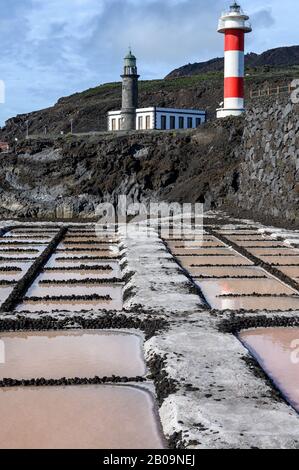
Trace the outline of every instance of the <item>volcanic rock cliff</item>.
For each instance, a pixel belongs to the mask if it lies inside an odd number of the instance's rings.
[[[1,172],[0,177],[0,216],[5,217],[63,218],[76,217],[94,217],[97,205],[103,201],[116,202],[119,195],[126,195],[129,202],[154,201],[160,200],[184,202],[205,202],[208,207],[216,207],[230,190],[238,163],[234,151],[240,144],[242,133],[242,119],[231,123],[229,119],[224,125],[210,124],[196,131],[135,133],[127,135],[109,135],[82,137],[67,137],[54,140],[30,140],[19,143],[12,155],[0,155]]]
[[[106,201],[116,203],[119,195],[126,195],[129,202],[165,201],[186,203],[195,202],[204,203],[206,209],[221,208],[237,215],[245,215],[264,220],[268,218],[272,223],[276,220],[285,224],[299,226],[299,133],[298,104],[293,104],[286,95],[278,101],[270,97],[264,101],[257,101],[249,107],[245,116],[240,118],[230,118],[209,123],[196,130],[164,132],[159,131],[112,134],[105,133],[92,136],[68,136],[52,139],[35,139],[19,142],[13,153],[0,155],[1,172],[0,177],[0,216],[7,218],[94,218],[97,205]]]

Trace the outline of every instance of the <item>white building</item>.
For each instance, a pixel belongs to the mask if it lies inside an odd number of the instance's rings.
[[[170,108],[148,107],[150,108],[142,108],[136,109],[136,130],[163,130],[186,129],[193,129],[198,127],[206,121],[206,112],[202,110],[180,109]],[[118,131],[122,129],[122,119],[121,110],[113,111],[108,113],[108,131]]]

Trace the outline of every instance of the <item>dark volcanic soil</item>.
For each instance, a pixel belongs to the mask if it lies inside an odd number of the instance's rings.
[[[207,208],[218,207],[230,191],[234,191],[235,173],[239,163],[234,151],[240,144],[243,131],[243,119],[236,119],[207,125],[195,131],[161,133],[157,132],[126,135],[107,135],[81,138],[77,137],[59,139],[52,142],[48,140],[28,141],[19,144],[14,155],[0,155],[0,163],[2,170],[0,176],[0,216],[7,218],[55,218],[92,217],[97,205],[103,201],[116,202],[119,195],[126,194],[129,202],[136,202],[152,200],[162,200],[174,202],[196,202],[205,203]]]

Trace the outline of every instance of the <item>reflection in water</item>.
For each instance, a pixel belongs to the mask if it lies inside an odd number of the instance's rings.
[[[154,449],[163,448],[163,443],[154,411],[154,403],[150,393],[130,386],[84,386],[0,389],[0,413],[1,417],[0,440],[2,449],[11,448],[33,449],[46,448],[55,449],[59,448],[76,449]]]
[[[126,333],[98,330],[80,330],[76,331],[0,333],[0,339],[5,345],[6,363],[0,365],[0,378],[28,379],[45,377],[46,379],[68,377],[82,377],[80,378],[99,376],[99,377],[116,375],[132,377],[145,375],[145,367],[142,352],[142,339],[137,335]]]
[[[294,291],[277,280],[271,278],[261,279],[224,279],[198,280],[197,282],[210,305],[214,308],[222,310],[229,309],[233,310],[244,309],[256,310],[260,309],[273,310],[287,310],[293,308],[299,308],[299,297],[292,297]],[[241,294],[250,295],[254,294],[265,295],[271,294],[274,297],[262,297],[258,296],[246,297],[233,297],[234,294],[239,295]],[[274,296],[282,294],[286,294],[291,297],[276,297]],[[230,297],[218,297],[222,295],[227,295]]]
[[[222,295],[231,294],[251,294],[255,293],[260,294],[270,294],[277,295],[286,294],[290,295],[295,294],[293,290],[280,282],[272,278],[267,278],[262,281],[259,279],[224,279],[206,280],[200,281],[201,287],[212,295],[217,297]]]
[[[257,359],[261,365],[281,390],[288,400],[296,409],[299,413],[299,328],[259,328],[252,330],[244,331],[240,333],[240,338]]]

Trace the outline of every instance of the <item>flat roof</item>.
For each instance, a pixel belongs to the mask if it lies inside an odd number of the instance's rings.
[[[196,114],[206,114],[206,111],[201,109],[196,109],[176,108],[169,108],[153,107],[149,107],[147,108],[138,108],[136,109],[136,113],[150,112],[156,112],[175,113]],[[117,110],[115,111],[110,111],[109,110],[108,115],[119,115],[121,112],[121,110]]]
[[[204,110],[200,109],[196,109],[178,108],[165,108],[155,107],[156,111],[161,112],[178,112],[194,114],[195,113],[204,114],[207,112]]]

